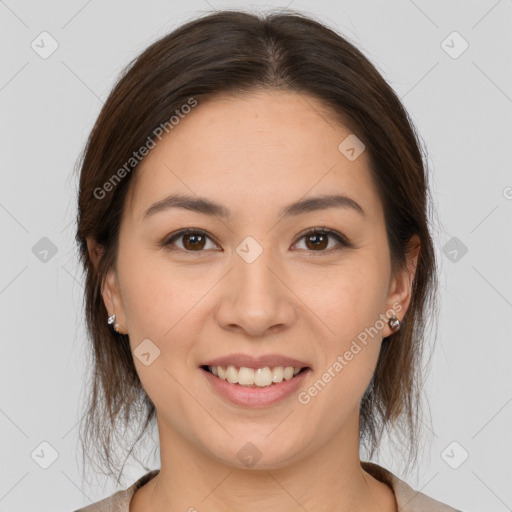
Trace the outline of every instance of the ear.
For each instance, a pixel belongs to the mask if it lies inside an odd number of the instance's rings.
[[[389,288],[387,304],[387,312],[391,313],[390,309],[401,322],[411,302],[413,280],[416,273],[417,264],[421,246],[419,236],[413,235],[409,241],[407,248],[407,253],[406,257],[407,263],[406,268],[402,269],[397,275],[392,277]],[[382,332],[384,338],[390,335],[394,332],[387,322]]]
[[[115,313],[116,317],[117,331],[121,334],[127,334],[124,326],[126,326],[124,310],[122,306],[121,296],[119,290],[117,275],[115,268],[111,268],[103,279],[101,291],[104,303],[109,316]],[[103,247],[91,238],[87,238],[87,244],[90,257],[95,269],[97,270],[99,261],[100,261],[103,255],[104,251]]]

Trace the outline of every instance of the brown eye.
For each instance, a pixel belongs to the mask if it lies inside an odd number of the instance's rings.
[[[200,234],[186,234],[182,236],[184,242],[183,244],[186,249],[196,250],[197,249],[203,249],[205,244],[205,239],[204,235]]]
[[[173,245],[176,245],[175,241],[182,240],[180,248],[179,244],[176,248],[187,252],[204,252],[205,247],[207,244],[207,240],[212,240],[202,230],[188,229],[177,233],[162,244],[170,250],[174,250]]]
[[[168,250],[180,250],[184,252],[204,252],[208,249],[217,247],[212,240],[203,230],[188,228],[174,234],[161,244]],[[314,228],[300,238],[305,240],[305,250],[311,253],[329,253],[352,247],[352,244],[342,235],[334,231]],[[334,248],[329,246],[330,240],[335,240]],[[209,241],[212,243],[213,247],[207,247]],[[181,244],[177,243],[181,240]]]
[[[313,233],[305,237],[306,242],[306,246],[310,249],[314,250],[315,249],[324,249],[328,246],[329,240],[329,236],[324,233]]]
[[[346,238],[340,234],[336,232],[328,230],[314,228],[316,229],[311,230],[301,237],[300,240],[305,239],[305,250],[312,252],[326,253],[335,252],[346,247],[353,247]],[[338,248],[334,247],[332,250],[326,250],[329,246],[329,240],[334,238],[338,243]]]

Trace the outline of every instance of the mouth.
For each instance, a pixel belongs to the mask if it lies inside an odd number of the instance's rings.
[[[306,367],[279,366],[271,367],[267,366],[255,369],[241,366],[240,367],[231,365],[225,366],[215,366],[203,365],[199,367],[204,371],[209,373],[219,379],[244,388],[266,388],[275,386],[285,381],[293,380],[312,368]]]

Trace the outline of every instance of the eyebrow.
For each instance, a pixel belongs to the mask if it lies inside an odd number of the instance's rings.
[[[143,214],[143,221],[160,212],[173,208],[179,208],[188,210],[210,216],[218,216],[222,218],[231,218],[231,212],[224,206],[206,198],[194,196],[176,194],[172,194],[150,206]],[[366,216],[364,209],[353,199],[345,195],[340,194],[330,195],[323,195],[301,199],[282,208],[279,213],[280,217],[289,217],[336,207],[350,209],[357,212],[363,216]]]

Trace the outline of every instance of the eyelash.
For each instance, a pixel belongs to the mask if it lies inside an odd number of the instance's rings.
[[[294,245],[309,235],[320,234],[331,236],[338,241],[341,247],[316,251],[310,250],[309,252],[315,256],[319,253],[318,255],[336,253],[346,248],[352,248],[353,246],[345,236],[335,231],[322,228],[313,228],[300,236],[298,240]],[[196,228],[186,228],[170,235],[170,236],[166,238],[162,244],[167,250],[173,251],[177,250],[188,253],[201,253],[206,251],[204,250],[193,251],[179,248],[171,248],[174,241],[187,234],[195,234],[202,235],[213,241],[213,240],[204,230]]]

